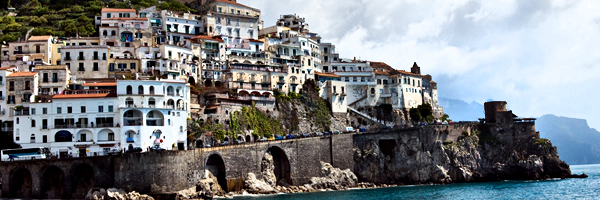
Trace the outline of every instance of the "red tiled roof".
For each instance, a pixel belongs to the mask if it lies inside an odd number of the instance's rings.
[[[136,10],[134,9],[128,9],[112,8],[104,8],[100,11],[103,12],[136,12]]]
[[[218,2],[230,4],[234,5],[241,6],[249,8],[253,8],[233,1],[229,0],[215,0],[215,2]]]
[[[83,86],[86,87],[91,87],[108,86],[115,86],[117,85],[116,82],[103,82],[97,83],[93,82],[95,83],[84,83]]]
[[[415,76],[422,77],[422,75],[417,74],[409,72],[402,70],[395,70],[399,73],[402,74]]]
[[[224,41],[220,38],[216,36],[212,37],[207,35],[199,35],[197,36],[192,38],[192,40],[198,39],[209,40],[213,40],[221,42],[222,42]]]
[[[8,70],[6,69],[16,68],[14,66],[10,66],[8,67],[0,67],[0,70]]]
[[[259,40],[249,39],[250,42],[252,42],[265,43]]]
[[[30,41],[45,41],[49,40],[52,36],[48,35],[44,36],[32,36],[27,40]]]
[[[375,62],[371,61],[370,64],[373,69],[377,69],[379,70],[383,69],[383,71],[387,72],[387,74],[391,75],[395,75],[399,73],[393,68],[387,64],[383,62]]]
[[[23,77],[34,76],[39,73],[37,72],[17,72],[13,73],[7,76],[8,77]]]
[[[111,93],[102,93],[98,94],[63,94],[55,95],[51,98],[56,99],[63,99],[80,98],[99,98],[110,97],[114,97],[115,95]]]
[[[334,77],[339,78],[340,76],[333,74],[325,73],[321,73],[315,72],[315,75],[329,77]]]

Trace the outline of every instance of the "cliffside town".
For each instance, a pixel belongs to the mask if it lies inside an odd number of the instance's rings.
[[[248,142],[273,135],[245,130],[236,132],[231,125],[231,116],[247,107],[254,107],[272,118],[283,121],[282,135],[307,131],[340,130],[348,126],[363,128],[367,126],[408,126],[408,110],[423,104],[431,104],[434,118],[443,116],[443,109],[438,105],[437,86],[430,75],[424,75],[416,62],[407,72],[380,62],[340,57],[334,44],[326,43],[316,32],[311,32],[305,18],[295,15],[282,15],[274,25],[264,26],[260,10],[238,3],[234,0],[209,0],[200,2],[198,14],[176,12],[152,7],[138,9],[102,8],[101,15],[94,18],[97,37],[82,37],[26,36],[18,41],[2,44],[0,76],[0,117],[2,134],[12,134],[14,142],[25,148],[47,147],[52,154],[62,157],[85,156],[119,150],[141,148],[143,152],[154,146],[170,149],[188,149],[189,145],[204,146],[206,142],[195,143],[188,135],[191,122],[222,124],[232,133],[223,138]],[[276,104],[278,97],[308,96],[308,90],[312,90],[312,104],[326,107],[296,107],[303,113],[290,115],[289,105]],[[309,113],[315,110],[327,110],[333,121],[329,126],[313,126],[317,117]],[[382,118],[377,111],[383,104],[394,117]],[[309,80],[313,88],[303,88]]]

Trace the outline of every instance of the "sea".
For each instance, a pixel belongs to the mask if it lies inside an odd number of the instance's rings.
[[[443,185],[433,185],[403,186],[372,189],[353,189],[341,191],[287,194],[261,195],[249,195],[237,196],[232,199],[237,200],[253,200],[257,199],[266,200],[298,200],[302,199],[315,200],[334,200],[357,199],[363,200],[396,199],[600,199],[600,164],[593,165],[571,165],[571,169],[572,173],[577,174],[585,173],[590,177],[583,179],[557,179],[534,181],[507,181],[480,183],[462,183]]]

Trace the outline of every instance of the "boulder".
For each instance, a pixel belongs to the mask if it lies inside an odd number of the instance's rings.
[[[321,173],[322,177],[311,177],[309,185],[310,187],[316,189],[335,189],[337,190],[356,186],[358,180],[356,176],[350,169],[342,170],[338,168],[334,168],[330,163],[321,162]]]
[[[274,172],[274,161],[272,155],[268,152],[266,153],[265,153],[261,162],[261,173],[264,181],[272,187],[274,187],[277,185],[276,180],[277,182],[276,176]]]
[[[214,197],[215,196],[221,196],[225,194],[225,193],[221,187],[218,183],[217,177],[214,176],[210,171],[206,170],[205,173],[204,179],[200,180],[196,185],[196,191],[198,196],[203,198],[207,198],[209,199]]]
[[[244,186],[247,190],[248,192],[256,194],[269,194],[276,193],[275,189],[269,184],[262,180],[256,178],[256,175],[253,173],[248,173],[244,182]]]

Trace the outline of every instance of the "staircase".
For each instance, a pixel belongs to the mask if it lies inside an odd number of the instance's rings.
[[[357,103],[367,98],[367,95],[364,95],[364,96],[353,102],[349,104],[348,105],[348,106],[352,106]]]
[[[357,114],[363,118],[367,119],[374,122],[387,126],[393,126],[392,122],[383,122],[378,120],[378,119],[371,117],[370,116],[355,109],[349,106],[347,106],[348,110],[349,110]]]

